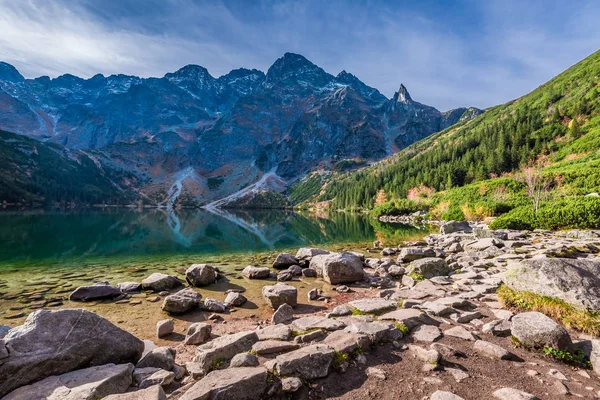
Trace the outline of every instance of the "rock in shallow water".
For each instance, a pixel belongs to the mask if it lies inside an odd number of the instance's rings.
[[[293,307],[297,306],[297,290],[295,287],[285,284],[281,284],[279,283],[275,285],[263,286],[262,293],[263,297],[267,303],[274,309],[279,308],[283,304],[287,304]]]
[[[58,375],[91,365],[134,363],[140,359],[144,348],[143,342],[105,319],[89,311],[78,309],[65,309],[57,311],[40,310],[30,314],[23,325],[10,330],[4,339],[9,355],[0,365],[0,397],[18,387],[54,375]]]
[[[178,278],[174,276],[161,273],[154,273],[142,281],[142,288],[146,290],[151,290],[155,292],[159,292],[173,289],[177,287],[182,286],[182,282]]]
[[[90,286],[83,286],[79,287],[72,292],[69,297],[69,300],[74,301],[89,301],[103,299],[111,299],[120,296],[122,293],[118,287],[110,285],[108,282],[100,282]]]
[[[291,254],[285,253],[280,253],[276,258],[272,266],[276,269],[284,269],[289,267],[293,265],[298,265],[299,261],[295,256],[294,258]]]
[[[242,274],[248,278],[251,279],[265,279],[269,278],[270,274],[270,269],[266,267],[265,267],[248,266],[243,269]]]

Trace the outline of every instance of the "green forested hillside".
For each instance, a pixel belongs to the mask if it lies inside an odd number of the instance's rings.
[[[137,177],[113,169],[97,165],[90,157],[81,152],[64,150],[60,145],[42,143],[24,136],[0,130],[0,202],[35,205],[51,204],[57,202],[70,202],[90,204],[126,204],[135,200],[136,196],[126,185],[136,183]]]
[[[388,200],[407,198],[412,188],[425,187],[428,191],[427,207],[457,218],[464,217],[465,206],[470,206],[474,212],[476,202],[492,204],[483,214],[496,215],[527,203],[523,184],[516,179],[518,172],[530,164],[543,165],[543,174],[553,176],[552,191],[559,196],[575,196],[600,191],[600,50],[529,94],[508,103],[488,109],[484,114],[472,120],[460,123],[415,144],[387,160],[357,172],[332,175],[317,194],[307,201],[329,201],[333,209],[372,208],[378,194]]]

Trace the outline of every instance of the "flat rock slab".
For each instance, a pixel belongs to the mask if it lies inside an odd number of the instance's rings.
[[[344,331],[347,332],[357,333],[366,335],[370,338],[373,343],[377,343],[382,341],[390,336],[391,331],[396,329],[393,325],[388,323],[377,321],[371,322],[353,322],[348,324]]]
[[[342,329],[346,326],[343,322],[330,318],[319,316],[306,316],[293,321],[291,325],[293,329],[297,331],[304,332],[315,329],[323,329],[329,331],[333,331],[337,330]]]
[[[243,367],[213,371],[195,384],[180,397],[180,400],[238,400],[259,399],[263,397],[267,389],[268,384],[267,379],[268,373],[266,368],[262,367]]]
[[[326,345],[320,344],[304,347],[292,352],[281,355],[265,364],[267,368],[275,370],[279,376],[295,376],[309,380],[325,377],[327,376],[335,355],[335,350]]]
[[[252,346],[252,350],[258,354],[258,355],[262,355],[287,352],[298,349],[298,345],[293,343],[277,340],[266,340],[257,342]]]
[[[503,388],[496,390],[493,394],[494,398],[501,400],[541,400],[536,396],[531,394],[517,389],[511,388]]]
[[[463,398],[450,392],[444,391],[436,391],[430,396],[430,400],[464,400]]]
[[[457,326],[444,331],[444,335],[446,336],[450,336],[459,338],[470,341],[475,341],[478,339],[473,333],[469,331],[465,328],[461,326]]]
[[[394,311],[390,312],[384,314],[379,317],[380,320],[392,320],[397,322],[405,326],[409,329],[413,329],[425,323],[426,322],[425,315],[422,311],[414,309],[399,309]]]
[[[388,300],[373,298],[375,299],[365,299],[357,300],[349,302],[350,306],[359,311],[366,314],[379,314],[383,312],[392,310],[398,307],[397,306],[396,302]]]
[[[429,325],[421,325],[414,330],[411,334],[414,339],[421,342],[435,342],[443,337],[441,330],[437,327]]]
[[[146,389],[140,390],[134,392],[119,394],[115,394],[104,397],[103,400],[168,400],[165,393],[161,386],[156,385]]]
[[[253,331],[246,331],[233,334],[221,336],[209,342],[197,347],[194,360],[205,373],[209,371],[215,362],[223,360],[229,361],[237,354],[251,350],[252,346],[258,341],[258,335]]]
[[[75,371],[57,376],[51,376],[33,384],[21,387],[13,391],[2,399],[9,400],[23,400],[36,399],[59,400],[95,400],[112,394],[125,392],[132,383],[132,373],[135,367],[131,364],[109,364]]]
[[[335,331],[328,335],[325,339],[323,343],[329,346],[339,352],[350,353],[360,348],[365,348],[371,344],[371,341],[367,335],[357,333],[342,331]]]
[[[292,330],[289,326],[282,324],[278,324],[276,325],[272,325],[261,328],[257,328],[255,331],[257,335],[259,340],[289,340],[292,334]]]

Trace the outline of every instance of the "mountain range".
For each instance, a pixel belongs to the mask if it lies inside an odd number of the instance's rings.
[[[0,196],[0,200],[32,202],[59,200],[94,202],[129,202],[136,197],[146,204],[172,206],[181,205],[226,206],[247,199],[264,190],[281,192],[311,171],[363,166],[391,155],[413,143],[460,121],[473,118],[483,112],[475,108],[460,108],[444,112],[413,100],[403,84],[391,100],[346,71],[333,76],[299,54],[286,53],[265,72],[253,69],[237,69],[217,79],[199,65],[188,65],[161,78],[145,78],[123,75],[96,75],[88,79],[67,75],[26,79],[11,65],[0,62],[0,129],[37,140],[28,142],[5,133],[1,136],[5,157],[0,175],[11,182]],[[69,190],[60,191],[60,182],[52,182],[52,175],[42,170],[51,159],[51,165],[59,165],[66,171],[73,171],[73,164],[86,165],[96,185],[73,175]],[[45,146],[49,152],[43,161],[30,155]],[[49,181],[55,189],[52,194],[43,190]],[[89,187],[78,195],[74,188],[82,185]]]

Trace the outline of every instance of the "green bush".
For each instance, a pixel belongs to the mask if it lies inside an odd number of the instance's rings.
[[[394,199],[386,202],[375,206],[371,212],[372,216],[376,217],[385,216],[383,215],[392,216],[405,215],[413,213],[417,211],[423,210],[427,207],[423,205],[419,205],[415,202],[411,200],[405,199]]]
[[[550,201],[542,204],[536,214],[531,206],[519,207],[501,216],[490,225],[490,229],[549,229],[553,230],[560,229],[594,229],[600,227],[600,198],[596,197],[575,197],[571,198],[564,198],[554,201]]]

